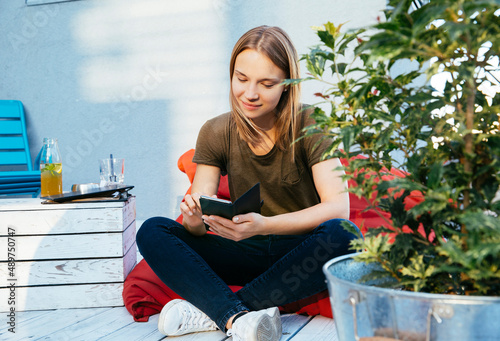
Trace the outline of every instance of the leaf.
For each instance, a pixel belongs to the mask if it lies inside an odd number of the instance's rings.
[[[317,33],[322,42],[326,44],[325,45],[333,49],[335,48],[335,39],[331,33],[327,31],[318,31]]]
[[[390,272],[383,270],[378,270],[374,269],[359,278],[358,282],[367,285],[380,287],[385,288],[393,288],[399,285],[399,282],[395,281],[393,277],[390,276]]]
[[[384,235],[376,235],[378,236],[370,237],[365,237],[364,245],[367,251],[366,257],[370,254],[382,254],[382,253],[390,251],[390,245],[388,242],[388,237]]]
[[[342,133],[342,142],[345,149],[349,151],[351,148],[356,135],[356,127],[351,126],[349,127],[345,127],[343,132]]]
[[[460,215],[458,220],[463,224],[467,226],[468,229],[473,229],[483,233],[484,235],[487,231],[491,231],[491,234],[497,238],[500,243],[500,219],[491,215],[486,214],[480,211],[475,212],[465,212],[461,215]]]
[[[43,170],[42,168],[42,172],[47,171],[51,171],[55,170],[56,166],[55,164],[51,163],[49,164],[45,164]]]
[[[406,222],[407,214],[405,208],[404,201],[403,203],[404,197],[402,196],[398,197],[400,198],[392,199],[394,198],[388,199],[390,202],[388,206],[391,214],[391,218],[393,222],[394,226],[402,227]]]
[[[410,259],[411,263],[409,266],[403,267],[401,271],[403,275],[421,279],[429,278],[434,272],[436,268],[432,265],[427,264],[424,260],[424,255],[419,255]]]
[[[421,70],[415,70],[408,73],[404,73],[398,76],[394,79],[394,83],[395,82],[402,86],[410,84],[411,82],[422,75],[420,71]]]
[[[348,232],[349,232],[356,236],[357,238],[362,240],[363,238],[363,236],[360,231],[355,225],[348,221],[343,221],[342,223],[342,227]]]
[[[394,246],[396,246],[398,251],[402,251],[404,253],[398,256],[402,259],[408,257],[408,256],[413,249],[413,237],[411,234],[405,233],[399,233],[397,236],[396,234]]]
[[[320,77],[323,75],[325,63],[326,61],[324,56],[324,52],[320,49],[318,48],[314,48],[309,54],[305,56],[306,58],[306,66],[309,71],[314,76]]]
[[[335,66],[336,66],[336,70],[338,70],[338,72],[342,75],[346,74],[345,73],[346,67],[347,67],[347,63],[336,63]]]
[[[303,82],[304,81],[313,79],[315,78],[309,77],[305,77],[307,78],[290,79],[286,79],[280,84],[287,85],[297,85]]]
[[[444,168],[442,164],[438,163],[434,163],[431,167],[428,177],[427,186],[430,188],[435,188],[441,183],[444,172]]]
[[[426,91],[420,91],[414,95],[410,96],[406,99],[408,102],[415,103],[426,103],[430,102],[436,98],[431,94]]]
[[[343,56],[349,44],[361,34],[366,30],[362,29],[357,31],[352,34],[346,34],[344,37],[344,38],[337,48],[337,52],[338,54]]]
[[[330,97],[327,95],[325,95],[319,92],[315,93],[314,92],[314,96],[320,97],[324,99],[328,99]]]

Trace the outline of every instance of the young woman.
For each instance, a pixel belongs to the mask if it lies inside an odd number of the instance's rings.
[[[184,299],[171,301],[162,310],[159,320],[159,330],[166,335],[181,335],[186,333],[220,329],[233,336],[233,340],[279,340],[281,336],[281,322],[278,307],[316,294],[327,289],[322,267],[327,260],[350,252],[348,243],[354,236],[344,231],[341,224],[349,215],[349,200],[341,171],[335,170],[340,164],[338,159],[321,160],[321,156],[329,142],[318,137],[303,138],[294,143],[301,135],[301,129],[312,123],[307,112],[299,104],[300,86],[284,86],[282,80],[300,78],[297,52],[287,34],[278,27],[260,26],[245,33],[234,46],[230,63],[231,111],[207,121],[200,131],[193,160],[197,165],[191,193],[186,195],[180,207],[183,218],[183,226],[168,218],[158,217],[147,220],[138,231],[137,242],[140,252],[161,280]],[[216,216],[205,216],[200,208],[199,199],[201,194],[213,196],[217,193],[221,174],[227,174],[231,198],[238,198],[257,182],[261,182],[261,196],[264,202],[261,212],[238,215],[231,220]],[[243,288],[233,294],[228,285],[239,285]]]

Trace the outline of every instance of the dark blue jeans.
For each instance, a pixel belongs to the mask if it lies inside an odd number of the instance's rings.
[[[303,235],[280,235],[256,236],[237,242],[210,234],[199,237],[191,235],[182,225],[168,218],[156,217],[144,222],[137,234],[137,243],[139,250],[149,265],[157,275],[169,288],[204,312],[224,331],[226,324],[230,317],[241,311],[247,310],[252,311],[288,304],[313,295],[327,289],[322,267],[324,263],[335,257],[349,253],[349,241],[356,237],[345,231],[341,225],[343,219],[334,219],[323,223],[311,232]],[[238,285],[243,287],[234,294],[227,285]]]

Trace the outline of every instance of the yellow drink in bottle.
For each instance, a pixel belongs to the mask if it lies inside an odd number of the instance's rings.
[[[62,193],[62,163],[51,163],[47,164],[41,164],[41,197],[56,195]]]
[[[57,139],[51,138],[44,138],[40,160],[41,182],[41,197],[43,197],[62,194],[62,161],[58,146]]]

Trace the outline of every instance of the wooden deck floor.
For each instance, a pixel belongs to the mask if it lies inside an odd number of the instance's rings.
[[[157,329],[158,315],[152,316],[148,322],[142,323],[134,322],[132,317],[124,307],[109,308],[65,309],[42,311],[17,312],[15,334],[8,331],[9,325],[5,323],[0,324],[0,340],[59,340],[63,341],[70,340],[74,341],[81,340],[87,341],[102,340],[145,340],[149,341],[160,340],[189,341],[193,340],[210,341],[233,340],[220,331],[191,334],[178,337],[165,337]],[[282,341],[292,340],[297,341],[337,341],[337,336],[333,320],[320,316],[312,317],[293,314],[282,315],[283,331]],[[1,321],[5,320],[3,315]]]

